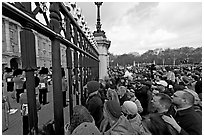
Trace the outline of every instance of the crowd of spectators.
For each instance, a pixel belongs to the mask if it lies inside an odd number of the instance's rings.
[[[70,119],[70,122],[63,127],[66,135],[87,135],[91,134],[98,135],[189,135],[202,135],[202,66],[176,66],[172,67],[168,66],[158,66],[152,65],[150,66],[137,67],[131,66],[125,67],[119,66],[108,68],[108,74],[109,75],[98,81],[89,81],[84,87],[86,100],[84,105],[76,105],[73,110],[73,114]],[[28,114],[25,78],[25,74],[19,69],[12,72],[8,67],[4,74],[3,78],[5,81],[4,91],[12,92],[13,98],[22,106],[21,110],[23,118],[23,134],[28,134]],[[48,69],[43,68],[40,70],[35,72],[35,85],[38,91],[36,95],[38,111],[42,105],[48,104],[47,98],[48,88],[47,88],[50,83],[49,73]],[[62,80],[63,106],[66,107],[66,93],[68,86],[65,76],[64,70],[62,68]],[[9,107],[8,111],[11,115],[18,110],[12,108],[7,98],[6,97]]]
[[[86,105],[82,107],[83,109],[87,109],[87,113],[80,113],[79,116],[73,115],[70,122],[72,123],[77,119],[81,121],[74,124],[74,128],[70,123],[65,127],[65,131],[71,131],[67,134],[77,134],[68,129],[80,129],[80,133],[85,135],[89,134],[108,135],[189,135],[202,135],[202,71],[201,67],[196,66],[183,66],[176,67],[151,65],[148,67],[132,67],[134,66],[124,67],[118,66],[109,69],[108,76],[98,81],[89,81],[86,86],[88,99],[86,101]],[[91,116],[93,118],[86,119],[87,115]],[[80,112],[83,110],[77,110]]]

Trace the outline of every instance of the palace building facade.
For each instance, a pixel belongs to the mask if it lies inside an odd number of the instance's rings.
[[[6,67],[12,68],[13,69],[22,68],[21,58],[20,37],[21,25],[17,22],[7,17],[3,16],[2,17],[2,69]],[[49,68],[52,66],[51,53],[51,42],[49,38],[36,32],[34,32],[35,38],[36,49],[36,53],[37,67],[44,67]],[[61,44],[61,63],[62,67],[66,68],[66,53],[65,55],[66,48],[65,46]]]

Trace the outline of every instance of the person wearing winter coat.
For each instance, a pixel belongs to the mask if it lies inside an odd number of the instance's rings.
[[[173,95],[172,100],[176,107],[176,113],[172,116],[164,116],[162,117],[165,121],[171,125],[177,130],[179,134],[184,135],[202,135],[202,116],[198,113],[195,111],[193,106],[195,101],[194,96],[190,93],[186,91],[182,90],[178,91],[176,91]]]
[[[109,100],[104,103],[104,114],[105,118],[102,123],[100,128],[102,133],[102,134],[107,135],[134,135],[136,134],[133,128],[127,118],[122,114],[122,110],[119,103],[117,101],[113,100]],[[107,129],[107,126],[111,127]]]
[[[177,135],[178,133],[174,127],[165,122],[162,118],[164,116],[169,115],[169,108],[171,107],[172,101],[171,103],[171,99],[167,94],[161,93],[157,93],[156,95],[155,93],[151,101],[153,105],[151,105],[155,108],[156,112],[154,113],[152,113],[145,117],[145,119],[143,119],[143,125],[147,127],[147,128],[152,134],[153,135]]]
[[[86,103],[86,107],[89,111],[93,118],[94,118],[96,126],[99,128],[102,120],[104,119],[103,112],[103,102],[99,93],[98,92],[100,86],[99,82],[95,81],[89,81],[87,84],[88,97]]]
[[[132,101],[125,101],[122,106],[122,112],[127,118],[131,124],[135,131],[135,134],[142,135],[151,135],[151,134],[146,127],[143,126],[142,122],[142,118],[138,112],[138,108],[136,104]]]

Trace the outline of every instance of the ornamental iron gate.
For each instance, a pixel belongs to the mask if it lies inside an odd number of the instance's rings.
[[[61,67],[61,61],[60,44],[66,45],[66,56],[68,76],[69,102],[69,112],[71,117],[73,110],[73,94],[76,95],[76,105],[80,104],[79,95],[81,95],[81,102],[83,105],[86,93],[83,90],[83,86],[89,81],[93,79],[98,80],[99,66],[99,55],[97,51],[86,36],[76,21],[70,13],[67,7],[63,3],[59,2],[50,2],[49,12],[50,22],[48,19],[45,12],[43,11],[41,3],[35,2],[36,7],[32,12],[31,7],[31,2],[20,2],[10,3],[2,2],[2,15],[12,19],[21,24],[23,30],[20,32],[21,50],[22,68],[26,73],[26,82],[28,102],[29,122],[29,128],[30,134],[38,134],[38,120],[36,107],[35,92],[34,73],[37,69],[36,61],[36,57],[35,36],[33,30],[47,37],[51,40],[52,64],[53,92],[53,98],[55,129],[55,134],[64,134],[64,121],[63,110],[62,93],[61,84],[62,86]],[[44,18],[46,22],[47,26],[42,24],[36,20],[36,15],[39,13],[43,14]],[[72,80],[74,74],[75,80],[75,86],[73,90],[73,82]],[[59,34],[62,30],[65,37]],[[62,15],[64,16],[64,20],[62,20]],[[74,72],[72,75],[72,70]]]

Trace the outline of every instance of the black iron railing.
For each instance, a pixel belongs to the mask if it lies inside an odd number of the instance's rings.
[[[79,95],[81,95],[81,99],[84,99],[84,94],[83,87],[89,80],[94,79],[98,80],[99,55],[97,51],[86,36],[70,13],[66,6],[60,2],[50,2],[50,8],[49,6],[50,16],[50,22],[45,14],[39,6],[38,1],[36,4],[36,8],[31,12],[31,2],[20,2],[10,3],[2,2],[2,14],[7,17],[20,23],[22,27],[22,30],[20,34],[21,46],[21,50],[22,68],[26,71],[27,85],[27,92],[29,112],[29,120],[30,134],[35,134],[32,132],[38,132],[37,110],[35,106],[36,102],[35,98],[34,72],[37,68],[36,62],[35,43],[35,38],[33,30],[47,37],[51,40],[52,58],[52,66],[53,88],[53,95],[55,130],[56,134],[64,134],[64,128],[63,108],[61,87],[62,83],[61,76],[61,61],[60,44],[66,45],[66,55],[68,76],[69,92],[69,100],[70,116],[72,115],[73,109],[73,97],[76,96],[76,104],[80,104]],[[47,25],[48,26],[44,25],[35,19],[35,17],[38,13],[42,13],[46,21]],[[75,86],[73,89],[72,73],[74,71],[75,82]],[[62,23],[62,19],[61,15],[64,15],[65,28],[63,28]],[[63,30],[65,37],[59,34]],[[74,65],[71,63],[74,62]]]

